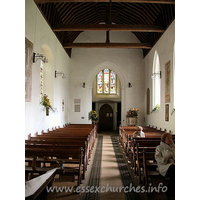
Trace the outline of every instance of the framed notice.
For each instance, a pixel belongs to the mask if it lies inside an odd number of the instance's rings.
[[[33,55],[33,45],[26,37],[25,40],[25,102],[31,102],[31,98],[32,84],[32,71]]]
[[[169,121],[169,104],[165,104],[165,121]]]
[[[170,61],[168,61],[165,65],[165,103],[170,103],[170,80],[171,82],[170,77]]]

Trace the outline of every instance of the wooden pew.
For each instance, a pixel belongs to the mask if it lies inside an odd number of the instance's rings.
[[[48,171],[44,174],[40,176],[26,182],[25,183],[25,198],[26,200],[35,199],[46,199],[47,192],[46,191],[46,187],[50,185],[51,185],[57,172],[57,168],[53,169]]]
[[[136,163],[137,174],[139,182],[140,183],[142,183],[142,179],[141,168],[143,169],[143,150],[145,149],[147,151],[153,153],[151,154],[155,154],[155,152],[156,146],[153,146],[149,145],[149,147],[145,147],[145,144],[144,147],[140,147],[138,142],[136,145],[137,146],[136,155],[136,161],[137,165]]]
[[[91,128],[84,129],[80,128],[61,128],[56,130],[50,131],[47,133],[43,133],[42,135],[38,135],[38,137],[43,138],[46,136],[48,136],[48,138],[55,138],[59,137],[73,138],[77,137],[78,139],[82,139],[87,136],[89,139],[89,145],[90,151],[91,151],[94,145],[96,136],[96,131],[94,127],[91,131]]]
[[[123,135],[122,139],[123,138],[122,140],[121,138],[123,148],[125,153],[127,156],[127,158],[130,150],[130,143],[134,138],[135,137],[130,136],[129,133],[130,132],[124,132]],[[142,141],[152,140],[156,140],[160,141],[161,140],[161,136],[162,132],[161,134],[160,131],[158,136],[157,133],[150,132],[149,131],[150,135],[144,138],[143,137],[139,138],[141,137],[137,137],[134,139],[137,139],[139,143],[140,139],[141,141],[144,140]],[[172,135],[172,138],[175,142],[175,135]]]
[[[137,167],[136,163],[137,157],[136,158],[137,143],[141,144],[142,147],[154,146],[154,147],[158,145],[159,145],[160,141],[160,138],[132,138],[129,142],[127,148],[127,152],[126,150],[127,157],[128,157],[131,164],[131,166],[134,170],[134,174],[136,174],[136,167]]]
[[[150,176],[157,176],[158,174],[157,170],[156,172],[157,164],[155,160],[155,152],[156,148],[160,143],[161,142],[156,140],[152,141],[142,141],[142,139],[139,143],[137,140],[136,149],[136,158],[135,163],[137,160],[137,166],[136,164],[138,178],[140,183],[142,182],[141,175],[141,167],[143,170],[143,176],[145,176],[144,171],[144,162],[150,169],[151,167],[151,171],[154,171],[150,173]],[[147,163],[144,160],[144,156],[143,152],[147,153],[148,157],[146,159],[147,161],[151,160],[151,163]],[[146,181],[145,178],[144,180]]]
[[[79,150],[77,147],[73,149],[71,148],[68,150],[62,148],[53,148],[47,149],[40,147],[36,148],[26,148],[25,151],[25,157],[28,158],[33,158],[32,163],[32,167],[25,167],[26,174],[27,173],[37,173],[42,174],[49,170],[51,168],[47,167],[37,167],[36,165],[37,159],[41,159],[43,158],[45,159],[41,161],[44,162],[54,162],[54,163],[58,161],[64,162],[66,164],[71,164],[78,160],[79,160],[77,168],[64,168],[64,174],[71,175],[78,175],[78,186],[79,186],[81,182],[82,166],[83,153],[83,149],[82,146]],[[63,172],[62,168],[61,170],[61,174]],[[48,159],[45,161],[46,156]]]
[[[133,136],[133,133],[136,131],[137,127],[135,126],[120,126],[119,129],[119,140],[122,145],[122,142],[124,135],[129,134],[129,137]],[[144,134],[145,132],[145,137],[161,137],[161,136],[165,131],[158,130],[148,127],[144,126],[143,128]]]
[[[83,141],[78,143],[70,141],[62,141],[58,142],[46,141],[34,141],[28,140],[25,144],[25,148],[28,149],[32,148],[33,149],[39,148],[50,149],[61,149],[59,148],[67,149],[69,152],[71,148],[72,149],[77,148],[79,149],[80,147],[84,147],[83,156],[83,179],[85,178],[85,174],[87,169],[89,153],[87,144],[86,140],[85,142]],[[29,167],[32,163],[32,161],[30,159],[26,159],[26,162],[29,162]],[[79,163],[79,160],[73,160],[73,163]],[[39,164],[43,161],[44,163],[45,161],[41,159],[37,161],[39,162]],[[84,144],[85,146],[85,147],[83,146]]]
[[[49,146],[58,146],[70,149],[70,146],[75,147],[75,146],[80,147],[86,147],[84,148],[83,169],[83,178],[85,177],[85,173],[87,168],[87,166],[91,151],[93,147],[95,138],[93,133],[95,132],[94,127],[94,126],[89,125],[90,129],[87,125],[83,126],[86,128],[84,130],[78,126],[76,124],[76,129],[74,126],[72,129],[70,125],[66,128],[60,128],[52,131],[50,131],[47,133],[43,133],[43,135],[39,135],[36,137],[31,137],[30,140],[26,140],[26,146],[27,147],[39,148],[38,147],[38,145],[43,146],[43,148],[52,148]],[[36,147],[31,146],[27,146],[28,145],[37,145]],[[45,147],[44,145],[50,145]],[[92,127],[94,128],[92,130],[91,127]],[[29,160],[31,159],[27,159],[25,160]],[[65,129],[65,133],[64,130],[64,129]],[[57,148],[59,147],[54,147]]]
[[[148,150],[144,148],[143,151],[143,186],[144,184],[146,191],[150,183],[155,187],[154,181],[156,180],[163,183],[167,183],[167,182],[169,179],[162,176],[159,172],[157,168],[157,163],[155,159],[155,152],[148,152]]]
[[[95,141],[96,135],[96,126],[90,124],[88,125],[69,125],[63,128],[56,129],[48,132],[41,135],[37,135],[37,137],[31,137],[30,140],[26,140],[25,146],[26,150],[26,156],[30,154],[30,151],[37,153],[37,155],[35,155],[31,158],[26,158],[26,161],[33,167],[29,168],[29,172],[37,171],[40,173],[44,173],[46,169],[44,167],[41,169],[35,167],[41,166],[41,162],[45,167],[45,163],[51,163],[51,165],[55,165],[55,162],[60,160],[60,157],[64,151],[66,157],[70,153],[74,153],[79,156],[79,152],[77,152],[77,149],[84,147],[84,155],[81,162],[83,161],[83,177],[85,176],[85,172],[87,168],[88,161]],[[70,159],[62,158],[62,162],[69,163],[78,163],[80,167],[81,163],[80,163],[79,159]],[[48,157],[46,156],[57,157],[57,159],[45,159],[42,157]],[[71,157],[75,158],[75,154]],[[78,175],[80,180],[80,172]],[[60,154],[54,154],[58,152]],[[26,168],[27,173],[28,169]],[[66,174],[66,169],[65,172]]]
[[[48,135],[42,135],[35,137],[31,137],[29,141],[28,139],[26,142],[26,144],[51,144],[55,146],[61,146],[69,144],[68,147],[71,143],[71,146],[82,146],[84,149],[84,168],[86,171],[87,166],[90,156],[92,149],[94,145],[94,141],[92,141],[87,137],[81,137],[77,136],[77,138],[73,136],[60,136],[56,134],[56,136],[52,136],[47,134]]]
[[[72,130],[74,131],[76,129],[83,131],[81,130],[87,130],[85,129],[90,130],[92,130],[94,133],[95,139],[97,136],[97,125],[91,124],[69,124],[71,125],[66,125],[66,126],[62,128],[56,129],[56,131],[59,130],[57,131],[68,130]]]
[[[95,139],[94,134],[88,134],[88,132],[79,133],[65,132],[47,132],[49,133],[45,133],[42,135],[38,135],[37,138],[41,138],[50,139],[50,138],[57,139],[61,138],[72,139],[83,140],[87,140],[88,137],[88,139],[90,150],[93,148],[95,141]]]
[[[67,125],[64,127],[71,128],[75,128],[73,127],[78,128],[83,128],[87,127],[92,129],[95,128],[96,125],[92,124],[69,124],[71,125]]]
[[[124,151],[128,157],[131,161],[131,165],[134,169],[134,175],[138,176],[138,181],[139,183],[144,185],[147,191],[149,185],[151,180],[152,185],[156,183],[153,181],[161,181],[166,183],[167,182],[166,178],[162,177],[157,169],[157,164],[155,160],[155,152],[156,148],[160,143],[161,139],[161,135],[167,130],[164,131],[156,130],[148,127],[144,128],[144,130],[146,137],[144,138],[138,138],[140,137],[134,138],[132,137],[133,133],[136,129],[136,127],[120,127],[119,132],[119,141],[122,146]],[[171,135],[174,142],[175,144],[175,135]]]
[[[160,143],[160,138],[134,138],[130,141],[129,152],[129,156],[128,156],[131,162],[131,166],[134,170],[134,174],[137,174],[139,177],[139,182],[141,182],[141,170],[140,170],[143,165],[142,164],[142,160],[140,160],[142,157],[142,152],[139,150],[143,147],[148,147],[154,151],[157,145],[158,146]],[[175,140],[175,138],[172,139]]]

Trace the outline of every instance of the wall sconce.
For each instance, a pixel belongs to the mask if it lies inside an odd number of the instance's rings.
[[[34,63],[39,59],[41,59],[44,63],[48,63],[48,59],[46,58],[47,57],[42,54],[38,53],[33,53],[33,63]]]
[[[82,87],[85,88],[85,82],[83,82]]]
[[[129,81],[128,86],[130,89],[132,86],[132,85]]]
[[[62,78],[66,78],[65,74],[62,72],[57,72],[55,69],[55,78],[57,78],[57,76],[62,76]]]
[[[157,76],[160,77],[161,80],[161,70],[160,72],[154,73],[151,75],[152,80],[153,79]]]

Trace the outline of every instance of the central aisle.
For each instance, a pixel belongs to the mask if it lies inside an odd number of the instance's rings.
[[[101,168],[100,183],[101,189],[104,185],[105,189],[105,192],[101,193],[100,196],[100,200],[111,200],[116,199],[125,200],[125,195],[123,191],[123,188],[121,192],[119,191],[123,186],[120,173],[115,155],[114,149],[112,143],[111,136],[107,134],[103,134],[102,154]],[[113,189],[116,191],[115,193],[113,190]],[[108,190],[106,193],[106,189]]]
[[[135,187],[132,179],[130,170],[128,169],[128,165],[119,145],[118,138],[118,134],[111,132],[104,132],[98,135],[98,140],[97,138],[96,150],[95,150],[91,160],[90,166],[84,186],[91,188],[99,188],[99,192],[91,192],[85,193],[81,195],[81,200],[114,200],[112,199],[119,200],[133,200],[131,199],[138,200],[143,199],[140,195],[129,189]]]

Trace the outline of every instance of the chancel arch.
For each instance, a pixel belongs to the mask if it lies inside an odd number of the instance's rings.
[[[89,75],[88,76],[87,83],[91,92],[91,109],[92,107],[92,102],[94,103],[95,101],[96,108],[95,108],[98,114],[99,114],[99,110],[101,105],[102,105],[102,102],[107,103],[111,103],[114,109],[113,108],[113,113],[120,113],[120,124],[122,118],[121,113],[123,113],[124,105],[124,91],[125,81],[125,77],[122,71],[121,70],[122,67],[119,66],[114,63],[112,63],[107,61],[101,63],[92,69]],[[97,94],[97,76],[100,71],[104,70],[105,69],[109,69],[110,71],[114,71],[117,76],[117,80],[116,83],[117,85],[116,90],[116,94]],[[113,129],[115,130],[116,127],[119,122],[117,122],[118,116],[114,116],[113,121]],[[119,102],[121,110],[117,112],[118,104]]]

